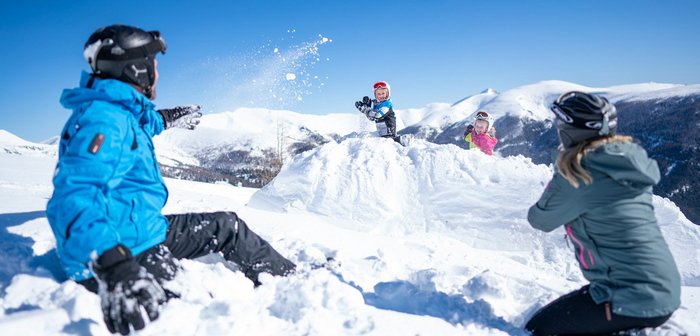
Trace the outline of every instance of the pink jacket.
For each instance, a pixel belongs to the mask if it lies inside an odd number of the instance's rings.
[[[470,149],[478,148],[484,153],[489,155],[493,155],[493,150],[498,141],[496,137],[491,135],[488,133],[484,133],[477,135],[475,131],[471,131],[465,138],[468,143]]]

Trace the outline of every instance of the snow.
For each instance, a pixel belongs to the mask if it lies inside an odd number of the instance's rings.
[[[3,145],[26,145],[31,144],[31,143],[27,141],[20,138],[4,129],[0,129],[0,144]]]
[[[184,269],[167,287],[183,295],[163,307],[160,318],[147,326],[139,335],[201,335],[224,334],[283,335],[524,335],[520,329],[535,310],[557,297],[586,284],[560,230],[547,234],[531,229],[524,218],[528,207],[537,199],[552,171],[523,157],[500,158],[483,155],[477,151],[464,151],[452,145],[435,145],[418,140],[405,148],[388,139],[351,137],[338,144],[333,142],[292,158],[273,182],[261,190],[225,185],[166,179],[170,194],[164,213],[235,210],[252,228],[300,266],[298,274],[284,278],[262,275],[263,285],[255,289],[237,268],[216,255],[181,262]],[[51,180],[56,156],[38,150],[31,154],[0,151],[0,307],[0,335],[38,334],[107,335],[97,296],[65,278],[56,264],[55,242],[43,211],[52,191]],[[672,330],[700,334],[700,229],[688,221],[671,201],[654,196],[655,213],[682,275],[682,306],[671,318]],[[232,114],[221,114],[206,123],[212,132],[218,122],[245,123]],[[310,270],[310,265],[324,260],[332,256],[340,263],[329,269]],[[665,335],[664,331],[650,331],[649,335]],[[241,126],[237,131],[252,132]]]
[[[621,100],[630,101],[652,100],[657,99],[664,99],[672,97],[679,97],[700,93],[700,85],[687,85],[669,84],[650,83],[646,84],[641,84],[624,86],[610,87],[607,93],[613,103]]]
[[[162,164],[170,166],[178,166],[181,164],[197,166],[200,165],[199,161],[191,154],[185,151],[179,147],[167,141],[164,141],[164,137],[157,137],[153,139],[156,150],[157,160]],[[172,131],[178,132],[178,130],[174,130]]]

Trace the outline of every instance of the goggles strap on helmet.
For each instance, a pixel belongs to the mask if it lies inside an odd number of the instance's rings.
[[[384,81],[380,81],[373,84],[373,89],[376,90],[382,88],[387,88],[388,86],[388,84]]]

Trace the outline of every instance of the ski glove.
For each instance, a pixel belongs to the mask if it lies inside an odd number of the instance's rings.
[[[474,127],[473,125],[469,124],[466,128],[464,135],[465,139],[467,135],[473,131]]]
[[[161,114],[164,121],[165,129],[173,128],[174,127],[192,130],[200,123],[199,119],[203,116],[200,111],[201,107],[198,105],[189,105],[185,106],[178,106],[173,108],[156,110]]]
[[[141,312],[142,307],[151,321],[158,318],[160,306],[167,301],[165,291],[152,275],[148,272],[134,260],[129,249],[125,246],[120,244],[104,252],[100,257],[93,261],[91,265],[99,286],[99,292],[104,320],[107,327],[112,334],[118,332],[124,335],[129,335],[131,326],[136,330],[141,330],[146,326]]]
[[[371,100],[368,96],[364,96],[362,100],[363,101],[357,101],[355,104],[356,108],[361,112],[366,114],[371,108]]]

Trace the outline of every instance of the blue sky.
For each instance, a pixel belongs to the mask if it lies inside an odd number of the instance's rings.
[[[169,46],[167,54],[159,56],[160,80],[156,102],[157,107],[196,103],[203,106],[205,113],[222,112],[244,106],[287,109],[302,113],[324,114],[340,112],[355,113],[353,102],[371,93],[371,84],[381,79],[391,83],[393,104],[399,109],[420,107],[433,101],[450,103],[490,87],[500,91],[544,80],[557,79],[589,86],[607,86],[646,82],[700,84],[699,1],[602,0],[580,1],[318,1],[88,1],[3,1],[0,5],[0,40],[3,46],[1,54],[0,127],[31,141],[40,141],[58,134],[70,112],[57,103],[63,88],[76,87],[81,70],[89,70],[81,55],[84,42],[96,28],[115,23],[128,24],[162,32]],[[332,41],[320,44],[322,36]]]

